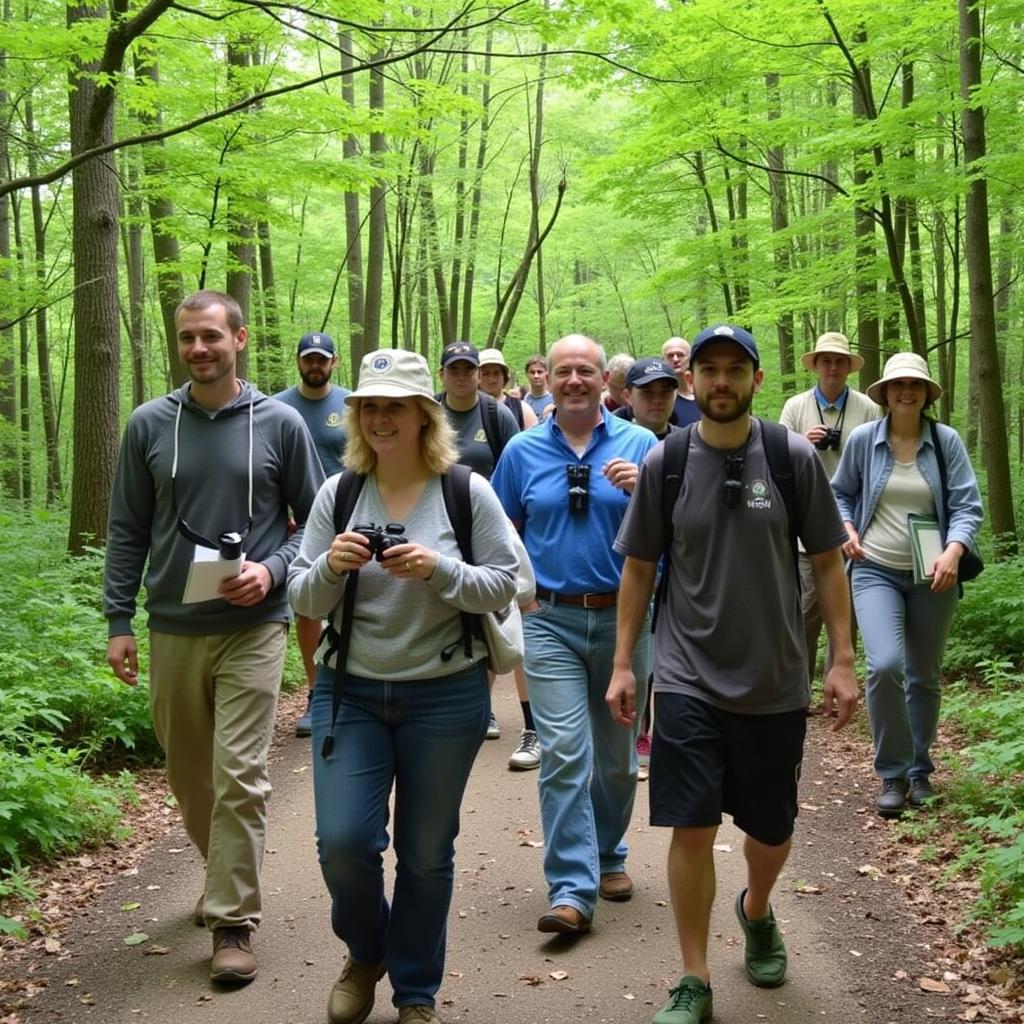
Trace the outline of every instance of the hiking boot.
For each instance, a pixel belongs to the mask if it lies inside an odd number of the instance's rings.
[[[907,805],[908,784],[906,780],[901,778],[882,780],[882,787],[875,801],[877,814],[884,818],[900,818]]]
[[[592,922],[583,913],[574,907],[566,905],[559,905],[553,907],[539,918],[537,928],[539,932],[567,935],[577,935],[591,931]]]
[[[691,975],[682,978],[677,986],[670,989],[668,1001],[652,1020],[651,1024],[699,1024],[711,1020],[713,1012],[712,989],[697,977]]]
[[[518,746],[509,758],[509,769],[514,770],[525,771],[539,768],[540,762],[540,748],[539,741],[536,731],[523,728]]]
[[[311,689],[308,694],[306,709],[300,717],[296,720],[295,727],[295,736],[301,738],[311,736],[312,729],[311,722],[311,710],[313,694]]]
[[[385,963],[357,964],[349,957],[346,961],[340,976],[333,986],[329,999],[328,1010],[328,1019],[331,1024],[362,1024],[370,1014],[374,1005],[376,984],[385,972]]]
[[[600,876],[599,893],[600,897],[606,900],[618,902],[631,899],[634,889],[633,883],[629,875],[623,871],[606,873]]]
[[[908,802],[913,807],[918,808],[925,807],[938,798],[938,794],[927,777],[912,777],[909,782]]]
[[[232,984],[245,984],[252,981],[256,976],[258,967],[251,945],[249,928],[245,926],[216,928],[213,932],[213,955],[210,966],[210,979],[217,982]]]
[[[403,1006],[398,1008],[399,1024],[440,1024],[439,1018],[433,1006],[422,1004]]]
[[[497,722],[495,714],[491,712],[486,732],[486,739],[491,740],[500,738],[500,728]]]
[[[780,986],[784,981],[787,964],[786,950],[770,904],[767,916],[754,921],[748,920],[743,909],[745,889],[738,894],[735,903],[735,913],[745,936],[744,960],[747,977],[755,986],[770,988]]]

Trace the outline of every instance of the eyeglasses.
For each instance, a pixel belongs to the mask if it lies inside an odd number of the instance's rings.
[[[725,456],[725,477],[723,481],[723,503],[728,508],[734,508],[739,505],[743,489],[742,478],[744,466],[744,453]]]

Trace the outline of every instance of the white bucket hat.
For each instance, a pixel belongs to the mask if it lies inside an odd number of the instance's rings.
[[[909,378],[924,381],[928,386],[928,401],[933,404],[941,396],[943,388],[929,376],[927,364],[921,356],[911,352],[895,353],[886,361],[882,377],[868,387],[866,393],[876,404],[885,405],[885,386],[893,380]]]
[[[489,365],[496,365],[502,367],[505,372],[505,377],[507,381],[511,376],[511,371],[501,351],[496,348],[489,348],[480,351],[479,356],[481,367]]]
[[[345,397],[346,404],[354,404],[361,399],[375,397],[422,397],[438,404],[434,394],[428,365],[424,357],[415,352],[399,349],[381,349],[365,355],[361,362],[357,389]]]
[[[816,355],[824,353],[830,353],[845,356],[851,360],[851,373],[858,370],[864,365],[864,359],[858,354],[852,352],[849,341],[846,336],[839,332],[826,332],[818,338],[813,350],[803,354],[801,362],[805,369],[813,372]]]

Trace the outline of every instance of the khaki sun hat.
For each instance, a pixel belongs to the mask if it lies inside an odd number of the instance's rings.
[[[370,353],[363,357],[360,367],[357,389],[345,397],[346,404],[353,404],[361,399],[375,397],[423,397],[439,405],[433,391],[431,378],[427,362],[420,354],[411,351],[398,349],[382,349]]]
[[[480,366],[495,365],[503,368],[506,381],[510,379],[511,375],[511,371],[501,351],[497,347],[480,350],[479,354]]]
[[[933,404],[941,396],[943,388],[929,376],[927,364],[921,356],[911,352],[895,353],[886,361],[882,377],[868,387],[866,393],[876,404],[885,406],[885,385],[894,380],[907,378],[922,380],[928,384],[928,401]]]
[[[814,372],[814,364],[816,356],[823,353],[830,353],[845,356],[851,360],[851,373],[858,370],[864,365],[864,359],[858,354],[852,352],[849,341],[846,336],[839,332],[826,332],[819,337],[812,351],[804,353],[800,360],[805,369]]]

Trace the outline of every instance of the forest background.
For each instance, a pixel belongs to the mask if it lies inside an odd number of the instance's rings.
[[[947,662],[962,678],[949,702],[967,747],[949,762],[960,782],[947,812],[964,826],[958,864],[981,873],[992,942],[1024,946],[1023,565],[1018,553],[1024,450],[1024,376],[1020,129],[1024,88],[1024,5],[943,0],[725,3],[721,0],[387,4],[371,2],[236,0],[56,3],[52,0],[0,0],[0,560],[0,599],[8,641],[0,653],[0,899],[29,894],[32,862],[110,833],[130,780],[97,782],[96,773],[155,755],[142,691],[121,689],[107,674],[97,605],[99,561],[119,435],[130,409],[183,379],[174,344],[173,307],[196,287],[223,288],[245,309],[252,339],[241,372],[268,393],[294,383],[294,344],[306,330],[329,331],[343,347],[341,383],[365,352],[386,345],[417,349],[436,367],[442,346],[457,338],[503,349],[514,368],[569,330],[594,335],[610,353],[655,354],[664,340],[724,319],[749,325],[760,341],[768,378],[757,411],[775,417],[785,397],[811,384],[797,360],[823,330],[844,330],[865,359],[859,386],[875,380],[888,353],[911,349],[925,356],[945,389],[938,414],[963,432],[982,485],[988,514],[981,548],[991,564],[963,601]]]

